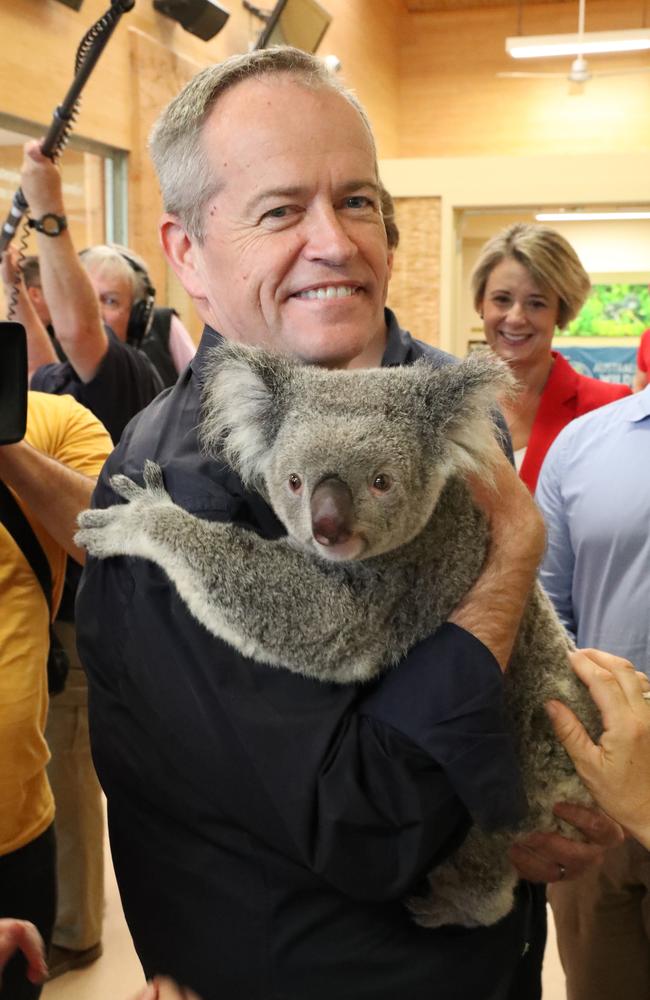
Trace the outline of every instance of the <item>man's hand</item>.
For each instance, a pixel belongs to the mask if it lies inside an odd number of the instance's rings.
[[[527,489],[496,445],[493,463],[493,484],[475,476],[468,481],[475,503],[485,512],[490,528],[490,544],[484,568],[475,584],[450,616],[449,620],[471,632],[490,649],[504,671],[512,652],[520,621],[544,551],[545,533],[542,519]]]
[[[92,284],[79,259],[72,240],[70,230],[66,228],[56,238],[37,231],[36,240],[38,249],[42,290],[57,338],[75,372],[84,383],[94,378],[109,348],[108,340],[101,318],[99,303]],[[29,206],[31,218],[38,219],[47,214],[65,215],[61,177],[58,168],[41,151],[41,142],[32,140],[24,145],[24,156],[21,172],[21,184]]]
[[[21,950],[28,962],[27,977],[32,983],[40,983],[46,978],[47,972],[44,950],[44,943],[36,927],[28,921],[10,918],[0,919],[0,979],[2,970],[14,953]]]
[[[17,248],[13,245],[8,245],[2,254],[0,262],[0,276],[7,293],[11,292],[17,277],[20,274],[18,264],[19,254]],[[21,275],[18,280],[22,281]]]
[[[597,809],[568,803],[558,803],[554,809],[555,814],[577,829],[584,837],[586,842],[573,841],[557,833],[534,833],[512,847],[508,856],[522,878],[532,882],[555,882],[577,878],[592,867],[601,864],[606,849],[620,845],[625,837],[620,825]]]
[[[61,215],[65,214],[64,207],[61,176],[59,170],[53,162],[41,152],[42,140],[31,140],[24,145],[24,156],[21,168],[21,187],[29,206],[31,218],[40,218],[43,214],[50,213]]]
[[[571,654],[570,659],[574,671],[588,688],[602,714],[604,730],[598,745],[594,744],[580,722],[568,708],[559,702],[548,702],[547,709],[557,736],[571,757],[582,780],[604,810],[618,821],[650,849],[650,703],[643,695],[650,690],[648,679],[636,672],[632,664],[626,660],[597,650],[588,649]]]
[[[198,996],[189,989],[180,987],[171,980],[166,977],[155,977],[144,989],[131,999],[134,1000],[201,1000]]]

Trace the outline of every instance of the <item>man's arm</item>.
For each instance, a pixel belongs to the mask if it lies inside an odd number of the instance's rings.
[[[91,283],[77,255],[69,230],[65,229],[60,235],[54,237],[37,233],[42,288],[51,316],[56,335],[73,368],[83,382],[89,382],[95,375],[108,348],[108,340],[101,319],[98,301]],[[33,140],[24,145],[25,153],[21,173],[21,185],[29,206],[30,217],[37,220],[47,213],[65,215],[61,178],[58,168],[40,152],[40,143]]]
[[[535,495],[535,499],[543,517],[547,531],[547,547],[540,570],[540,582],[551,599],[560,620],[573,639],[577,632],[572,598],[575,558],[571,541],[562,489],[564,474],[564,461],[567,450],[565,430],[552,444],[542,466]]]
[[[77,529],[76,520],[78,514],[89,506],[96,480],[77,471],[21,441],[15,444],[0,446],[0,479],[16,493],[53,538],[81,565],[85,560],[85,551],[74,544],[73,535]]]
[[[642,391],[648,383],[648,372],[641,369],[642,368],[637,368],[634,379],[633,386],[633,391],[638,392]]]
[[[571,710],[558,701],[549,702],[547,708],[556,734],[571,757],[581,777],[593,795],[610,816],[614,817],[650,850],[650,704],[644,695],[650,688],[647,678],[639,676],[628,661],[596,650],[580,650],[570,655],[573,669],[586,686],[602,714],[604,730],[598,745],[594,744],[584,727]]]
[[[502,670],[506,669],[526,602],[544,549],[544,523],[527,490],[507,461],[500,459],[496,467],[494,488],[479,481],[472,484],[475,500],[487,514],[490,524],[491,544],[484,570],[476,583],[450,620],[471,632],[494,654]],[[587,843],[578,843],[556,834],[535,834],[511,849],[510,856],[521,877],[535,882],[549,882],[576,877],[603,860],[603,849],[621,842],[622,834],[619,826],[597,810],[562,803],[558,806],[563,818],[581,832]]]
[[[493,486],[475,477],[470,483],[475,501],[488,517],[490,529],[490,544],[485,565],[477,581],[450,617],[450,621],[470,632],[489,649],[504,672],[512,651],[523,612],[543,554],[545,534],[543,522],[527,489],[509,463],[499,452],[495,459]]]
[[[43,365],[57,362],[58,358],[51,340],[33,305],[18,270],[18,253],[15,247],[10,245],[3,254],[0,269],[7,305],[15,295],[14,320],[24,326],[26,332],[28,353],[28,374],[30,378],[34,371]]]

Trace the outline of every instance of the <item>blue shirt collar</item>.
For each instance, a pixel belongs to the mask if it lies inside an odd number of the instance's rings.
[[[636,422],[650,417],[650,383],[643,390],[635,394],[629,401],[630,416],[629,416],[630,422]]]

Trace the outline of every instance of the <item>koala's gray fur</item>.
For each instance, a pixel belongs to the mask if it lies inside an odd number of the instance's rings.
[[[400,661],[406,652],[442,624],[480,574],[489,541],[485,519],[473,504],[463,477],[470,471],[489,477],[496,446],[490,410],[498,392],[510,383],[507,370],[492,358],[476,357],[437,370],[424,361],[410,367],[331,373],[244,347],[224,345],[216,349],[206,379],[202,439],[207,450],[226,459],[245,481],[263,493],[288,531],[286,538],[270,542],[238,526],[200,520],[175,505],[165,491],[160,469],[151,462],[144,467],[145,489],[123,476],[114,476],[112,486],[129,503],[82,514],[77,539],[93,556],[133,555],[153,560],[165,570],[192,613],[210,631],[258,661],[341,684],[365,681]],[[575,709],[593,733],[598,731],[597,711],[567,664],[568,640],[544,592],[536,585],[530,596],[505,681],[507,703],[518,748],[530,813],[520,828],[488,835],[474,826],[457,852],[429,875],[430,893],[408,902],[415,919],[424,926],[492,924],[511,910],[517,877],[506,855],[514,839],[534,830],[560,829],[550,809],[557,800],[591,802],[565,753],[552,734],[543,706],[549,698],[559,698]],[[312,506],[333,479],[343,484],[351,542],[319,545],[312,530]],[[298,493],[289,487],[295,474],[303,481]]]

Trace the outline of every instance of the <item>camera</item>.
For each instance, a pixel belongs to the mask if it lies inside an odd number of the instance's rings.
[[[23,439],[26,429],[27,407],[27,350],[25,329],[21,324],[13,322],[0,322],[0,445],[15,443]]]

